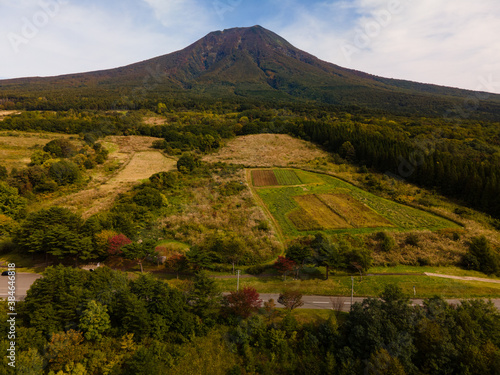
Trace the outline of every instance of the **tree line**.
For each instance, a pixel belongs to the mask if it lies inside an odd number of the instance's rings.
[[[195,367],[201,356],[203,369],[196,370],[217,374],[271,373],[276,374],[464,374],[475,373],[494,374],[500,367],[500,314],[493,304],[480,300],[463,301],[457,306],[448,304],[438,297],[425,300],[422,306],[412,306],[409,299],[394,285],[387,286],[378,298],[369,298],[352,306],[349,315],[332,311],[328,318],[302,323],[296,318],[295,307],[300,306],[300,296],[284,291],[279,301],[287,307],[279,310],[273,300],[263,303],[256,289],[246,287],[222,297],[214,281],[203,273],[199,273],[181,291],[147,274],[131,281],[125,274],[101,267],[92,272],[59,266],[47,268],[43,277],[34,283],[24,301],[17,303],[16,356],[16,370],[9,368],[7,356],[3,356],[1,374],[27,373],[46,374],[177,374]],[[0,346],[5,352],[11,343],[2,336]],[[1,301],[0,310],[6,314],[7,304]],[[0,327],[5,332],[9,322],[2,321]],[[219,358],[222,351],[224,362]]]

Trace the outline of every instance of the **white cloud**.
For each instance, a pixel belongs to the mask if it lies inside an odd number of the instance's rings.
[[[167,29],[182,36],[189,35],[196,35],[202,32],[206,33],[207,27],[213,24],[215,10],[209,6],[213,3],[194,0],[142,0],[149,5],[154,12],[156,17],[163,25]]]
[[[477,89],[481,78],[492,76],[494,82],[500,81],[500,10],[499,0],[417,0],[310,0],[272,0],[251,2],[247,0],[113,0],[104,3],[97,0],[0,0],[0,48],[2,55],[0,62],[0,77],[13,77],[36,75],[51,75],[110,68],[124,65],[168,53],[185,47],[211,31],[225,27],[253,25],[259,23],[284,37],[296,46],[321,58],[339,65],[382,76],[473,89]],[[357,49],[347,53],[340,48],[347,43]],[[52,8],[41,8],[40,1],[52,4]],[[399,1],[402,5],[399,10],[393,6]],[[217,13],[217,5],[226,13]],[[21,37],[12,42],[13,34]],[[500,87],[490,89],[500,93]],[[37,22],[37,27],[28,26]],[[48,15],[45,21],[43,11]]]
[[[137,22],[133,8],[128,12],[111,11],[98,4],[91,5],[63,0],[41,0],[57,4],[49,10],[45,10],[40,5],[40,0],[24,0],[19,2],[0,3],[3,10],[0,14],[0,48],[3,52],[0,62],[0,77],[19,77],[40,75],[45,76],[112,68],[132,63],[168,53],[183,48],[204,34],[196,35],[196,27],[191,26],[187,20],[180,16],[177,23],[167,28],[149,15],[149,22]],[[168,9],[163,9],[157,16],[166,17]],[[184,30],[180,28],[176,34],[173,29],[182,23]],[[178,15],[185,14],[178,6],[175,10]],[[192,6],[189,1],[183,5]]]
[[[325,1],[322,5],[303,9],[294,23],[281,28],[280,32],[298,47],[310,52],[325,60],[347,67],[382,76],[473,89],[477,89],[480,82],[478,77],[497,76],[496,81],[500,80],[500,4],[495,0],[477,0],[473,4],[468,0],[422,0],[416,1],[400,0],[401,8],[390,9],[390,0],[357,0],[349,4],[345,2]],[[358,15],[347,28],[337,26],[333,20],[339,13],[347,17],[346,10],[355,11]],[[341,46],[354,47],[347,53],[342,50]],[[493,91],[500,93],[500,86]]]

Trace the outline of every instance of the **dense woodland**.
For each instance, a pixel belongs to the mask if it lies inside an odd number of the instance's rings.
[[[380,299],[369,299],[354,305],[348,315],[331,313],[328,320],[300,324],[294,316],[293,303],[289,303],[290,309],[277,311],[272,302],[259,309],[259,296],[253,288],[246,288],[222,297],[211,279],[199,272],[186,290],[180,291],[148,275],[144,275],[132,281],[124,274],[103,267],[92,272],[60,266],[46,269],[44,278],[34,283],[25,301],[18,303],[17,332],[17,373],[8,368],[5,355],[0,374],[174,374],[197,373],[226,374],[364,374],[496,374],[500,366],[500,315],[493,305],[482,301],[465,302],[458,306],[451,306],[438,298],[427,300],[423,307],[411,307],[407,298],[396,286],[387,286]],[[0,345],[5,353],[10,343],[3,338]],[[6,332],[8,323],[4,321],[0,330]],[[5,315],[7,307],[5,302],[0,305]],[[301,295],[293,297],[296,303]]]

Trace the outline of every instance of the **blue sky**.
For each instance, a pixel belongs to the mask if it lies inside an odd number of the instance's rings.
[[[382,76],[500,93],[500,2],[496,0],[308,0],[119,0],[0,0],[0,77],[45,76],[112,68],[151,58],[181,49],[214,30],[259,24],[279,34],[297,47],[335,64]]]

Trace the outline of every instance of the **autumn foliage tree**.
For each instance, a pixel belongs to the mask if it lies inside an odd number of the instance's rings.
[[[284,276],[284,277],[286,281],[286,276],[289,272],[293,270],[296,265],[296,262],[292,260],[282,256],[278,256],[278,260],[274,263],[274,267],[278,272]]]
[[[257,311],[260,308],[262,301],[256,289],[251,287],[246,287],[241,290],[230,292],[229,295],[225,296],[223,303],[226,311],[235,315],[241,317],[245,319],[249,317],[252,313]]]
[[[132,243],[132,241],[126,236],[122,234],[119,234],[109,238],[108,243],[108,253],[111,255],[116,255],[120,253],[121,253],[121,249],[122,247]]]
[[[60,332],[52,334],[51,339],[47,347],[47,356],[49,360],[51,370],[56,371],[62,370],[65,365],[77,364],[82,361],[87,351],[87,347],[83,345],[84,339],[83,335],[81,332],[71,329],[66,332]]]
[[[176,253],[171,256],[165,261],[165,267],[169,270],[174,271],[176,274],[178,280],[179,277],[179,272],[188,268],[189,265],[186,257],[184,254]]]

